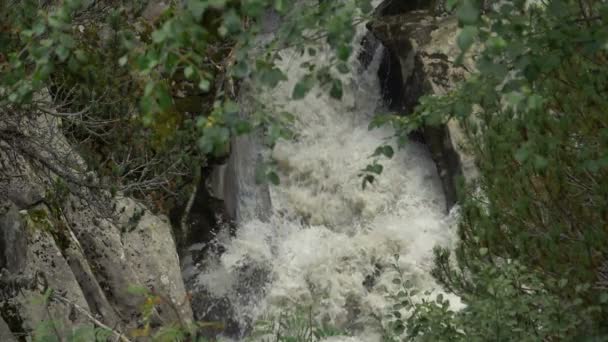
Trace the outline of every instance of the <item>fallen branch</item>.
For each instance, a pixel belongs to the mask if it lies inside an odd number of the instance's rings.
[[[182,238],[182,243],[185,242],[188,236],[188,219],[198,191],[200,179],[200,177],[195,177],[194,182],[193,180],[192,190],[185,208],[182,214],[180,221],[180,226]]]

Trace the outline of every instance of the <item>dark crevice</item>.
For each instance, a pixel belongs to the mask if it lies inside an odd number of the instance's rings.
[[[199,185],[194,200],[193,204],[187,219],[187,223],[188,231],[185,235],[178,233],[179,237],[177,239],[178,251],[181,257],[189,246],[195,244],[205,244],[208,248],[216,245],[210,243],[214,238],[217,232],[226,224],[233,228],[234,225],[231,219],[226,211],[224,201],[216,198],[211,194],[204,181],[210,176],[214,166],[209,166],[202,169],[202,177],[203,181]],[[173,227],[179,227],[183,208],[179,208],[172,213],[171,219]],[[193,255],[194,260],[210,252],[207,247]],[[217,253],[222,251],[213,251]],[[235,232],[231,229],[231,233]]]
[[[367,34],[362,38],[361,43],[361,49],[357,57],[360,64],[362,70],[366,70],[369,66],[373,60],[376,51],[380,43],[373,35],[371,32],[367,32]]]
[[[384,104],[390,111],[402,115],[410,115],[420,103],[420,98],[431,91],[429,80],[439,79],[434,75],[428,75],[425,71],[425,62],[420,55],[409,56],[413,52],[409,37],[398,31],[394,31],[393,36],[387,35],[391,40],[391,46],[385,46],[378,72],[381,92]],[[444,190],[447,210],[451,208],[457,201],[457,184],[461,176],[460,157],[451,145],[450,132],[445,124],[433,126],[424,126],[408,135],[410,140],[425,144],[428,148],[435,163]],[[376,13],[377,17],[398,15],[429,7],[432,1],[408,1],[388,0],[378,7]],[[408,65],[412,62],[411,70],[404,70],[402,63],[407,60]],[[447,70],[441,70],[444,64],[431,66],[447,75]],[[367,27],[373,30],[373,26]]]
[[[401,72],[400,62],[398,57],[388,49],[383,49],[382,58],[378,71],[378,75],[380,82],[380,87],[383,101],[390,111],[404,113],[403,93],[404,95],[404,84]]]
[[[389,16],[393,15],[402,14],[416,10],[423,9],[429,9],[434,2],[433,0],[386,0],[379,5],[376,10],[375,15],[376,17]]]

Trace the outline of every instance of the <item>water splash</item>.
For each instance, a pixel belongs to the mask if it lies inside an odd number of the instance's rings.
[[[314,319],[356,332],[359,338],[341,339],[345,341],[372,341],[380,339],[376,317],[382,316],[388,304],[385,294],[394,290],[394,272],[390,266],[398,254],[399,266],[418,289],[431,290],[437,287],[429,273],[433,246],[438,245],[450,246],[455,240],[452,218],[446,215],[442,190],[434,165],[425,147],[413,142],[395,154],[391,160],[383,160],[384,173],[363,191],[358,171],[370,162],[370,154],[392,134],[387,128],[369,131],[367,127],[374,113],[382,110],[377,72],[381,51],[377,51],[372,63],[365,71],[344,76],[344,97],[341,101],[333,99],[320,89],[314,89],[302,101],[291,101],[291,92],[296,81],[306,72],[299,65],[312,59],[286,50],[279,66],[288,75],[289,81],[264,97],[295,115],[297,138],[291,141],[281,140],[270,153],[280,169],[281,185],[271,188],[272,214],[263,221],[255,218],[240,222],[236,236],[222,235],[215,241],[226,250],[219,257],[210,259],[205,269],[198,276],[198,284],[215,298],[223,298],[231,303],[234,317],[245,326],[264,314],[279,312],[296,305],[312,306]],[[330,52],[321,50],[314,57],[316,63],[326,62]],[[360,70],[354,57],[352,70]]]

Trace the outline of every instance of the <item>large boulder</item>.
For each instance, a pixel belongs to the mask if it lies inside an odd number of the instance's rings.
[[[456,40],[459,30],[457,19],[453,17],[433,17],[429,11],[419,10],[391,16],[377,17],[368,24],[368,28],[387,49],[391,61],[398,61],[398,68],[392,68],[393,72],[399,75],[387,75],[402,81],[392,100],[394,108],[405,114],[412,113],[422,95],[442,95],[447,93],[466,77],[474,67],[473,59],[465,59],[463,65],[457,65],[453,62],[460,53]],[[466,152],[466,142],[462,129],[456,121],[452,120],[444,124],[423,127],[421,133],[430,150],[437,167],[446,195],[446,204],[448,209],[457,202],[456,188],[460,178],[467,180],[475,179],[476,171],[473,157]]]
[[[153,214],[142,205],[129,198],[121,198],[118,202],[118,207],[121,212],[119,223],[120,227],[127,227],[121,236],[126,259],[133,269],[138,283],[158,294],[162,295],[163,299],[158,310],[165,323],[178,322],[187,324],[192,322],[192,311],[182,278],[178,255],[172,235],[168,218]],[[138,217],[137,222],[132,221],[132,217]]]
[[[29,214],[22,216],[14,204],[5,202],[4,207],[8,208],[0,218],[0,227],[4,233],[2,238],[5,249],[5,255],[10,255],[9,259],[18,259],[18,263],[7,265],[0,274],[1,293],[0,312],[5,320],[13,324],[10,328],[19,332],[34,330],[44,321],[53,322],[54,328],[63,336],[67,335],[72,326],[82,326],[89,323],[85,317],[71,306],[55,301],[42,299],[42,294],[49,289],[55,289],[65,301],[83,308],[88,311],[88,305],[77,281],[68,264],[62,254],[54,235],[53,227],[48,218],[49,212],[42,206],[36,206],[31,209]],[[20,322],[20,326],[16,326],[15,322]],[[14,239],[5,239],[12,236]],[[5,233],[12,230],[10,234]]]
[[[132,294],[129,288],[136,287],[145,288],[162,299],[154,312],[153,318],[157,323],[192,322],[192,313],[180,272],[180,267],[171,226],[166,217],[154,214],[133,199],[111,195],[104,190],[96,176],[87,170],[82,160],[60,132],[60,120],[50,115],[34,114],[18,118],[20,125],[13,125],[12,117],[0,112],[0,220],[0,315],[13,333],[28,333],[51,317],[62,328],[61,335],[76,327],[91,324],[91,316],[108,326],[124,331],[137,327],[141,320],[144,296]],[[38,300],[47,289],[53,289],[55,294],[48,300],[48,305]]]

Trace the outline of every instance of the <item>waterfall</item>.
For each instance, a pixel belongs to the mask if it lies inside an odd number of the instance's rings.
[[[389,266],[395,261],[419,290],[435,290],[437,286],[429,273],[432,263],[432,248],[437,245],[450,246],[456,239],[451,216],[445,214],[444,196],[435,167],[425,146],[412,142],[395,153],[392,159],[381,160],[385,170],[375,183],[362,190],[359,171],[371,162],[370,156],[392,133],[388,128],[369,131],[368,125],[374,114],[383,111],[377,72],[382,51],[380,46],[368,67],[360,66],[356,56],[351,59],[352,73],[343,76],[344,96],[341,101],[330,98],[326,91],[314,88],[303,100],[293,101],[290,96],[295,83],[305,71],[300,65],[305,61],[321,64],[329,60],[329,49],[318,51],[314,57],[284,51],[279,66],[290,79],[274,90],[260,96],[295,115],[297,136],[292,141],[280,140],[272,151],[264,151],[277,162],[282,184],[270,188],[270,213],[263,218],[248,215],[242,216],[234,237],[227,233],[219,234],[215,242],[224,251],[219,255],[208,257],[197,277],[197,283],[212,299],[204,309],[208,311],[218,310],[233,317],[239,327],[247,326],[263,315],[275,313],[300,305],[310,306],[315,320],[330,323],[353,332],[357,336],[351,340],[371,341],[380,340],[376,318],[387,311],[386,293],[395,290],[393,282],[395,271]],[[263,200],[251,191],[239,194],[242,205],[256,207]],[[366,30],[361,26],[359,38]],[[456,304],[459,298],[450,297]],[[359,46],[360,38],[353,43]]]

